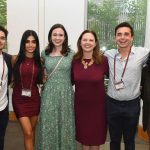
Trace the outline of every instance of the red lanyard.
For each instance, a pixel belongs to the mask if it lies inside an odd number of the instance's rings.
[[[4,56],[2,54],[3,58],[3,70],[1,78],[0,86],[2,86],[3,76],[4,78],[5,67]]]
[[[30,89],[31,91],[33,81],[34,69],[35,71],[34,61],[33,63],[32,72],[32,76],[30,85]],[[22,88],[23,90],[24,88],[22,80],[22,77],[21,79],[22,75],[22,64],[20,64],[20,75]]]
[[[130,50],[128,54],[126,62],[121,76],[121,82],[124,75],[128,61],[130,53],[131,53],[131,47]],[[116,56],[115,54],[114,61],[114,81],[116,81]]]

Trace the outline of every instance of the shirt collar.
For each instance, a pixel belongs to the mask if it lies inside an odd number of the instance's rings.
[[[133,45],[131,48],[131,53],[134,54],[135,54],[135,47]],[[120,55],[119,50],[117,48],[116,55],[119,56]]]

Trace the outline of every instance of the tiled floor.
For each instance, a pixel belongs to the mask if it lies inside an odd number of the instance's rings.
[[[18,122],[16,121],[10,121],[8,125],[8,126],[5,139],[5,149],[3,150],[24,150],[23,145],[23,138],[20,126]],[[148,150],[148,144],[142,140],[138,137],[136,137],[136,150]],[[108,134],[107,140],[105,144],[101,146],[100,150],[109,150],[109,136]],[[79,143],[78,146],[78,150],[81,150],[81,147]],[[122,143],[122,150],[124,150],[123,145]]]

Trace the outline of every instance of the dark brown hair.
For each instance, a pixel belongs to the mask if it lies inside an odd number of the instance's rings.
[[[68,43],[68,35],[65,28],[62,24],[54,24],[51,28],[48,35],[48,42],[49,42],[45,50],[45,54],[48,55],[53,51],[54,45],[51,39],[52,34],[53,30],[57,28],[61,28],[64,32],[65,39],[63,43],[62,48],[61,54],[63,55],[67,55],[70,50]]]
[[[123,22],[119,24],[115,27],[115,35],[116,37],[116,33],[118,29],[122,27],[126,27],[130,29],[131,33],[131,36],[134,36],[134,31],[132,26],[127,22]]]
[[[4,32],[5,36],[6,40],[7,38],[8,33],[7,29],[6,29],[2,26],[0,26],[0,31]]]
[[[103,59],[103,55],[101,50],[100,52],[99,42],[97,36],[95,32],[90,30],[84,30],[79,37],[78,41],[77,42],[77,46],[78,50],[76,54],[74,55],[74,59],[78,59],[82,60],[83,56],[83,50],[81,46],[81,42],[83,35],[87,33],[91,33],[93,35],[95,39],[96,45],[93,51],[93,60],[97,63],[95,64],[99,64],[102,63]]]

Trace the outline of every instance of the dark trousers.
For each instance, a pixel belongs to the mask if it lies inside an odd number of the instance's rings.
[[[4,140],[6,129],[8,122],[8,115],[9,117],[8,113],[9,115],[8,111],[8,107],[7,106],[4,110],[0,111],[0,150],[3,150],[4,148]]]
[[[108,96],[107,99],[107,114],[109,127],[110,139],[110,150],[121,150],[120,144],[121,146],[121,142],[122,136],[124,141],[125,146],[125,150],[135,150],[135,136],[139,119],[140,109],[140,99],[139,97],[133,100],[127,101],[120,101],[113,99],[112,98]]]

